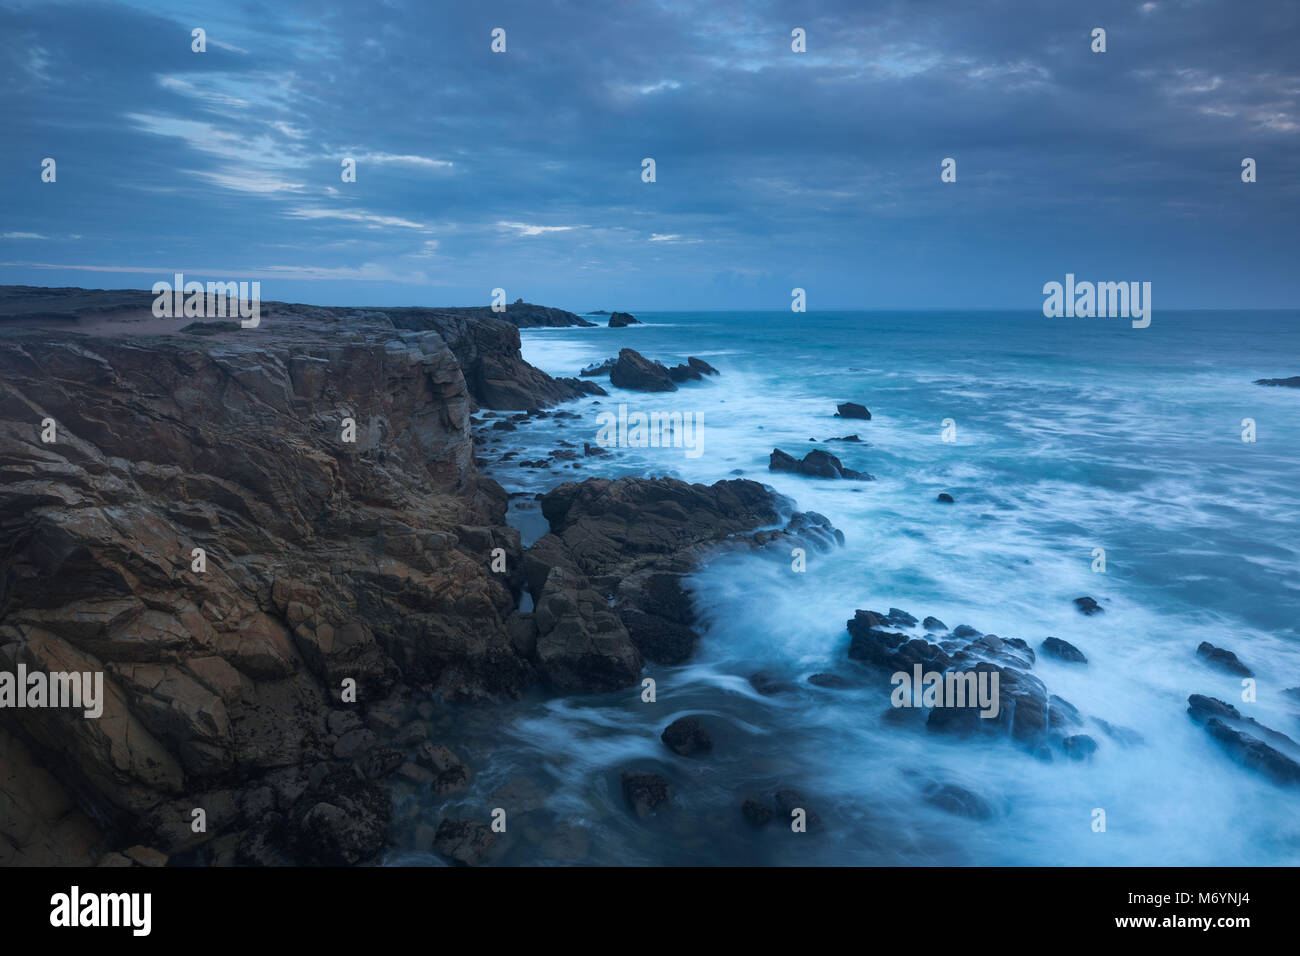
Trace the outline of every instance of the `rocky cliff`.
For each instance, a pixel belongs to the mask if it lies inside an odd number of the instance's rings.
[[[518,534],[505,523],[506,494],[477,471],[469,415],[475,407],[534,408],[581,393],[522,362],[513,324],[455,311],[331,309],[266,302],[256,330],[229,321],[173,322],[165,335],[140,303],[115,292],[111,312],[96,308],[93,293],[77,296],[0,296],[0,491],[0,671],[95,672],[104,674],[103,716],[93,720],[72,709],[0,709],[0,864],[85,862],[356,863],[375,857],[387,843],[393,779],[439,791],[463,783],[465,770],[419,719],[421,700],[480,701],[512,697],[539,682],[561,691],[606,688],[636,682],[642,657],[679,655],[692,641],[680,577],[707,545],[781,520],[777,501],[752,481],[700,486],[629,479],[564,486],[544,502],[554,530],[526,563]],[[517,610],[530,577],[538,614]],[[655,648],[656,627],[674,636],[670,651]]]

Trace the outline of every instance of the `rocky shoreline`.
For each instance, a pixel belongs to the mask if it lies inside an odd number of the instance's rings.
[[[637,691],[646,666],[688,662],[701,635],[690,577],[705,561],[732,550],[767,552],[785,562],[794,550],[830,552],[844,540],[831,521],[748,479],[694,485],[671,478],[596,478],[558,483],[536,499],[548,530],[528,546],[507,519],[509,493],[484,472],[483,450],[521,426],[573,414],[558,405],[605,392],[587,373],[557,380],[522,360],[519,327],[593,325],[572,313],[516,302],[506,309],[332,308],[264,302],[261,328],[205,320],[160,332],[148,319],[148,293],[0,288],[0,670],[103,671],[106,694],[100,719],[65,710],[0,709],[0,864],[201,865],[365,864],[408,842],[462,865],[488,858],[495,838],[487,814],[414,824],[393,809],[415,794],[444,800],[464,791],[475,769],[460,757],[451,706],[488,707],[525,696]],[[892,609],[858,611],[845,627],[843,667],[807,678],[821,692],[879,687],[882,714],[900,730],[1009,741],[1044,759],[1090,760],[1102,737],[1128,749],[1145,745],[1137,732],[1088,715],[1032,674],[1039,653],[1086,668],[1086,654],[1054,636],[1033,645]],[[1220,701],[1193,693],[1188,714],[1236,761],[1281,784],[1300,782],[1298,745]],[[890,708],[888,676],[916,668],[937,673],[997,674],[997,718],[983,721],[975,708]],[[719,372],[697,358],[671,369],[628,348],[596,370],[617,386],[664,392]],[[735,814],[755,828],[805,810],[810,829],[821,823],[800,792],[783,787],[770,794],[736,794]],[[629,767],[618,783],[630,813],[647,820],[673,804],[673,787],[661,774]],[[663,727],[663,748],[680,757],[710,759],[709,722],[687,714]],[[870,480],[822,450],[798,458],[774,449],[770,468],[813,477]],[[927,803],[975,820],[993,812],[985,799],[954,781],[928,781]],[[1232,651],[1206,644],[1193,652],[1210,668],[1237,676],[1252,672]],[[542,467],[605,452],[586,443],[557,449]],[[791,690],[759,672],[749,682],[763,696]],[[865,406],[843,403],[839,416],[871,421]],[[1105,612],[1095,599],[1077,598],[1081,615]]]

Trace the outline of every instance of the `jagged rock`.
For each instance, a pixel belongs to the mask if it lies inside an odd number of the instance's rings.
[[[1277,782],[1285,784],[1300,783],[1300,746],[1290,737],[1264,725],[1253,718],[1244,716],[1234,706],[1217,699],[1197,694],[1189,695],[1188,715],[1196,722],[1203,725],[1211,736],[1224,746],[1231,755],[1245,766],[1265,774]]]
[[[1281,784],[1300,784],[1300,762],[1288,756],[1254,736],[1231,727],[1216,717],[1210,717],[1205,723],[1206,730],[1215,739],[1236,759],[1248,768],[1262,773]]]
[[[1213,666],[1223,671],[1244,677],[1253,676],[1253,671],[1239,660],[1234,652],[1214,646],[1208,642],[1202,642],[1197,649],[1197,655]]]
[[[840,460],[827,452],[820,450],[810,451],[801,461],[779,449],[774,449],[770,456],[769,470],[802,474],[810,477],[859,480],[871,480],[873,476],[866,473],[844,468]]]
[[[625,348],[620,351],[617,361],[610,371],[610,383],[617,387],[650,392],[674,391],[678,388],[670,376],[667,368],[661,364],[647,359],[633,349]]]
[[[947,630],[946,625],[940,620],[932,616],[927,616],[922,622],[922,626],[928,631],[943,631]]]
[[[629,325],[642,323],[630,314],[621,312],[613,312],[610,316],[608,323],[608,327],[613,328],[621,328]]]
[[[663,663],[680,663],[688,657],[697,639],[690,599],[683,587],[683,576],[717,546],[760,546],[776,541],[809,543],[803,538],[826,534],[818,522],[804,515],[793,513],[784,532],[754,534],[754,529],[775,526],[788,503],[753,481],[727,480],[709,486],[688,484],[675,479],[623,478],[564,483],[542,497],[541,508],[552,529],[528,550],[524,563],[528,587],[534,599],[537,629],[536,664],[552,686],[565,690],[610,690],[637,682],[643,657]]]
[[[336,752],[360,784],[389,800],[380,780],[398,766],[391,741],[406,723],[361,728],[339,705],[339,684],[352,679],[373,717],[400,680],[457,700],[519,695],[537,679],[533,651],[510,624],[524,583],[519,534],[505,525],[506,493],[476,470],[470,414],[480,407],[539,409],[582,393],[522,362],[516,325],[478,310],[341,309],[263,302],[259,329],[217,328],[167,335],[134,331],[132,315],[150,315],[151,294],[0,290],[0,318],[26,308],[55,312],[66,301],[65,326],[6,328],[0,352],[0,657],[46,669],[103,671],[104,718],[71,720],[65,712],[3,711],[0,730],[20,733],[38,763],[49,766],[100,827],[135,831],[140,842],[167,854],[192,847],[194,834],[162,822],[164,809],[222,783],[237,800],[287,773],[298,778]],[[263,814],[221,852],[248,861],[360,861],[384,846],[384,815],[366,808],[364,793],[308,794],[305,781],[282,802],[278,824]],[[34,858],[61,860],[81,819],[69,813]],[[44,819],[25,799],[14,833]],[[56,443],[40,442],[38,426],[46,416],[59,423]],[[488,570],[496,547],[507,552],[508,574]],[[343,441],[344,418],[355,423],[355,441]],[[206,552],[203,570],[191,568],[196,547]],[[0,780],[0,804],[18,785]],[[515,305],[506,316],[530,324]],[[515,427],[526,415],[495,421]]]
[[[1087,659],[1085,655],[1073,645],[1066,641],[1053,637],[1047,637],[1040,646],[1045,653],[1060,660],[1067,662],[1086,663]]]

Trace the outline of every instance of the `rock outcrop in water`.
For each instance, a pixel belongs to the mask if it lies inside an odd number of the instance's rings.
[[[623,348],[617,357],[587,366],[578,373],[583,377],[594,377],[608,375],[611,383],[617,387],[650,392],[675,391],[679,383],[702,380],[705,375],[718,375],[718,370],[698,357],[689,357],[687,362],[669,367],[658,361],[646,358],[634,349]]]
[[[1188,714],[1195,722],[1204,726],[1208,734],[1220,744],[1229,755],[1245,766],[1268,777],[1277,783],[1289,785],[1300,785],[1300,745],[1291,738],[1262,724],[1253,718],[1244,716],[1235,707],[1220,700],[1197,694],[1189,696]]]
[[[1287,378],[1262,379],[1254,381],[1257,384],[1267,386],[1281,387],[1300,388],[1300,376],[1294,376]]]
[[[649,360],[633,349],[625,348],[620,351],[616,362],[610,369],[610,383],[617,387],[650,392],[675,391],[677,387],[669,374],[668,369],[660,363]]]
[[[879,674],[915,674],[917,667],[924,674],[937,675],[941,682],[966,675],[986,682],[991,701],[996,701],[996,714],[991,707],[983,717],[981,705],[970,696],[958,704],[950,700],[916,709],[909,705],[888,712],[894,720],[916,715],[930,732],[961,736],[983,733],[1004,733],[1039,756],[1050,757],[1053,750],[1073,759],[1084,759],[1096,751],[1096,741],[1084,731],[1084,720],[1077,709],[1063,698],[1049,693],[1043,681],[1030,673],[1037,655],[1025,640],[981,633],[963,624],[941,639],[931,639],[937,620],[929,617],[922,626],[927,636],[905,633],[917,626],[915,617],[892,607],[887,614],[859,609],[847,624],[850,640],[847,656]],[[1109,736],[1128,744],[1137,735],[1094,718],[1093,722]],[[997,677],[996,697],[993,693],[992,675]]]
[[[789,472],[817,478],[860,480],[871,480],[873,476],[844,467],[840,459],[830,453],[820,450],[811,451],[800,460],[779,449],[774,449],[770,456],[769,471]]]
[[[789,504],[753,480],[728,480],[706,486],[669,479],[621,478],[565,483],[543,496],[541,506],[551,530],[526,552],[526,575],[535,606],[528,641],[539,669],[551,685],[561,690],[614,690],[638,682],[643,660],[679,664],[688,658],[698,637],[685,578],[702,556],[721,544],[760,546],[779,540],[824,550],[837,543],[835,531],[821,515],[795,513],[781,530],[759,531],[780,524]]]
[[[613,312],[610,316],[608,323],[608,328],[621,328],[636,324],[644,324],[630,314],[621,312]]]

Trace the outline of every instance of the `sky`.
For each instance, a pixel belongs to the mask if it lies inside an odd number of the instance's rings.
[[[179,272],[199,281],[260,280],[263,299],[338,305],[488,305],[493,293],[576,310],[789,309],[793,288],[805,289],[808,309],[1042,308],[1044,282],[1078,280],[1152,282],[1154,308],[1295,308],[1300,294],[1300,7],[1294,0],[1047,3],[836,0],[824,3],[531,0],[524,2],[53,2],[0,2],[0,284],[144,289]],[[1257,182],[1242,183],[1243,158],[1255,159]],[[944,159],[955,159],[956,182],[940,181]],[[356,182],[343,182],[343,158],[356,160]],[[42,182],[43,159],[55,159],[55,182]],[[1106,30],[1106,52],[1093,52],[1095,27]],[[193,51],[195,28],[206,30],[206,52]],[[792,50],[794,29],[805,31],[806,53]],[[643,159],[655,160],[655,182],[643,182]],[[492,51],[494,29],[505,30],[505,52]]]

